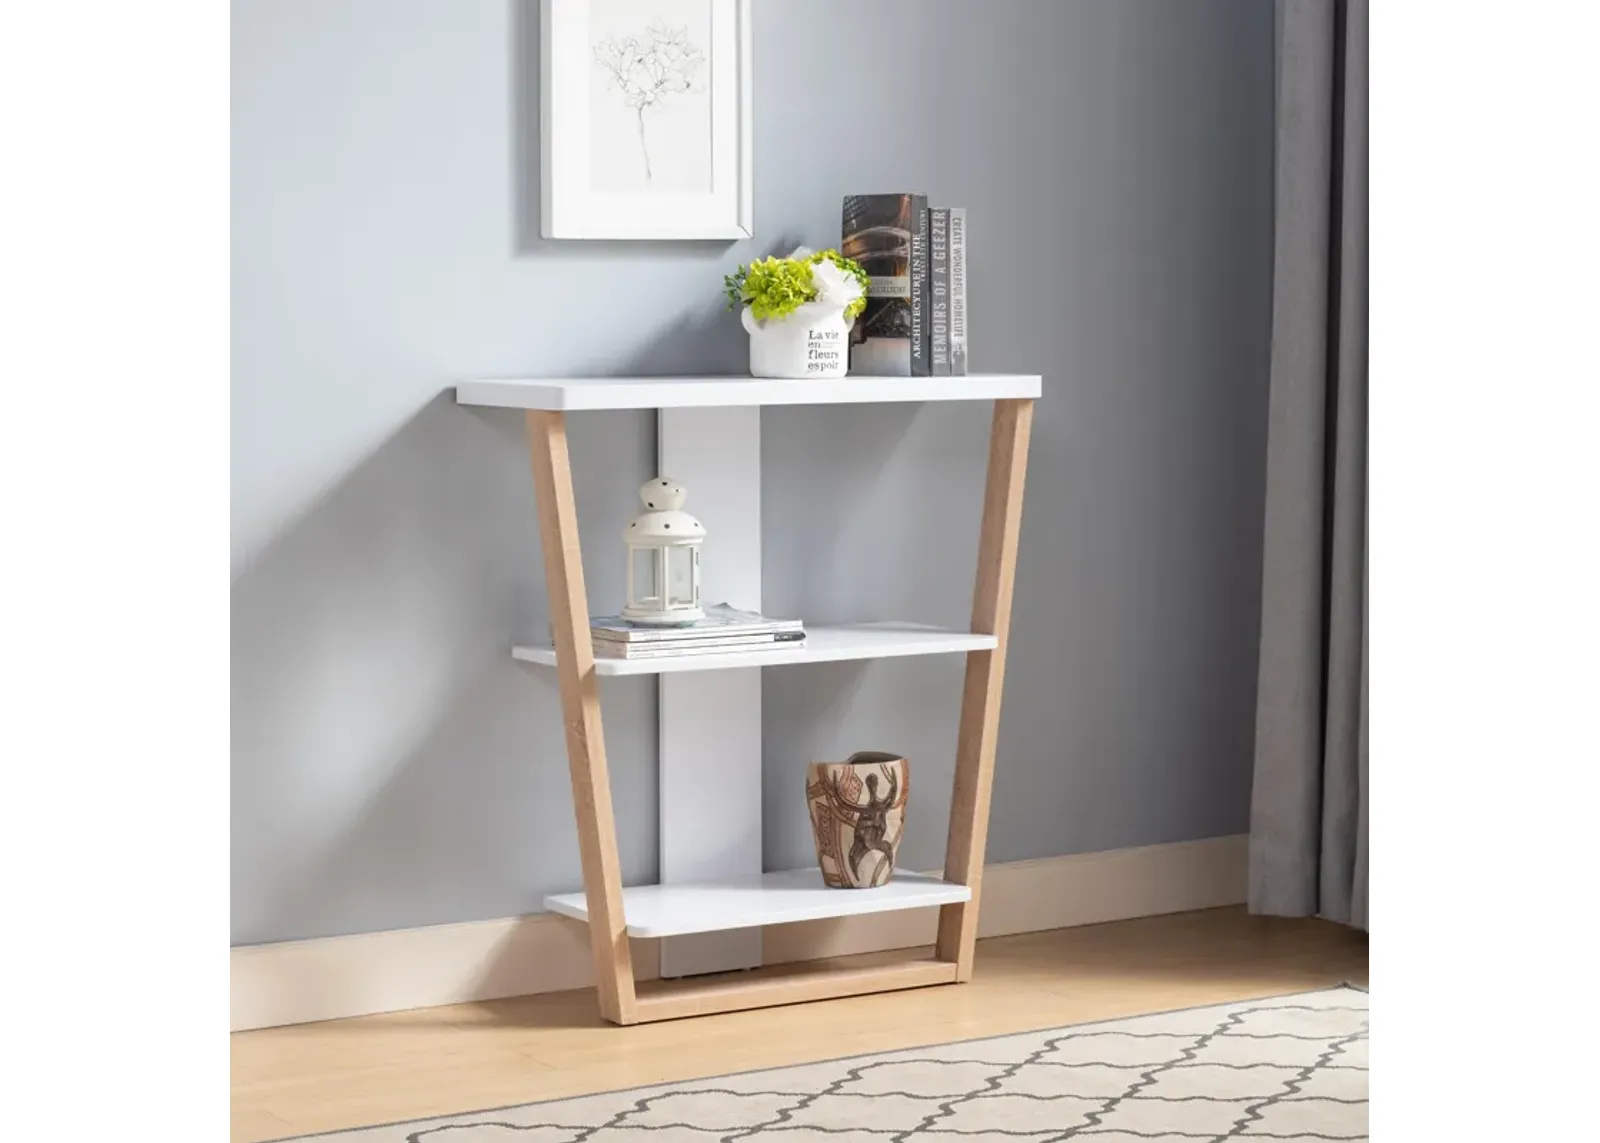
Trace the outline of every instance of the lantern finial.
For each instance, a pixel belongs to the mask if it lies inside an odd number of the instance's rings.
[[[686,490],[681,484],[666,478],[658,477],[641,486],[639,494],[641,501],[647,509],[654,511],[676,511],[681,509],[686,499]]]

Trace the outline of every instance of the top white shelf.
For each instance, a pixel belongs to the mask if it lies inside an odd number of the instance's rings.
[[[976,374],[956,377],[907,377],[849,376],[838,379],[773,380],[739,376],[677,377],[551,378],[465,381],[456,387],[459,404],[552,411],[635,409],[686,407],[833,404],[1040,398],[1042,387],[1040,375],[1006,374]]]

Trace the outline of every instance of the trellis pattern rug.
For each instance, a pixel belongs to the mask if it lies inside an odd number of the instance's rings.
[[[650,1139],[703,1143],[753,1139],[771,1143],[971,1143],[975,1141],[1138,1143],[1154,1140],[1367,1140],[1368,996],[1346,988],[718,1077],[318,1136],[320,1140],[354,1143],[637,1143]]]

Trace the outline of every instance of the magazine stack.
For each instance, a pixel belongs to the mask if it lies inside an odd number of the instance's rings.
[[[644,659],[754,652],[797,648],[804,645],[805,633],[801,620],[773,619],[758,613],[734,608],[725,603],[705,608],[705,618],[683,626],[670,627],[633,624],[617,616],[594,617],[591,621],[591,635],[596,658]]]

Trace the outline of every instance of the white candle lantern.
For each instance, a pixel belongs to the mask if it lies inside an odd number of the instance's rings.
[[[700,600],[700,547],[706,531],[697,518],[682,510],[687,491],[674,481],[658,477],[640,488],[640,499],[647,510],[632,520],[622,533],[628,550],[627,602],[621,614],[628,622],[657,626],[677,626],[692,623],[705,617]]]

